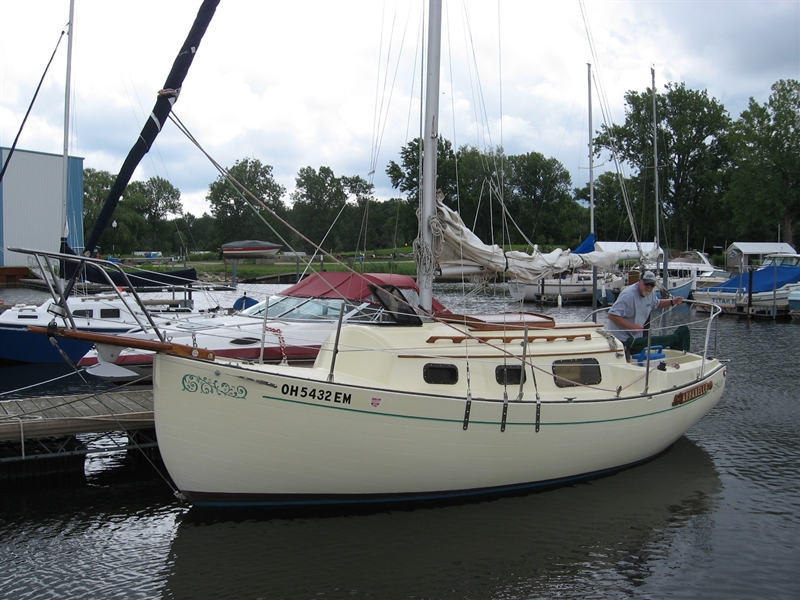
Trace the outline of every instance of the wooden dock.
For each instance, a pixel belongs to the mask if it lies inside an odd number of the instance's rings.
[[[27,440],[39,438],[60,437],[86,433],[100,433],[114,431],[154,428],[153,394],[151,389],[114,391],[90,395],[41,397],[16,400],[3,400],[0,404],[0,442],[10,442],[23,443]]]

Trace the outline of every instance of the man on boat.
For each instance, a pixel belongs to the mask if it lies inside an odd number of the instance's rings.
[[[653,292],[656,284],[655,274],[651,271],[645,271],[639,281],[623,289],[616,301],[609,311],[605,329],[611,333],[627,347],[631,346],[636,338],[640,338],[643,334],[645,324],[652,310],[683,304],[683,298],[679,296],[674,298],[658,299]]]

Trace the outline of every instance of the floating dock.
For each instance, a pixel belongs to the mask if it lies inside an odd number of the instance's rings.
[[[0,480],[14,480],[55,473],[67,470],[83,470],[83,458],[88,454],[116,452],[137,449],[156,448],[154,429],[153,394],[151,389],[141,389],[69,396],[53,396],[5,400],[0,401]],[[127,432],[127,441],[94,445],[85,442],[81,434],[103,434],[113,432]]]

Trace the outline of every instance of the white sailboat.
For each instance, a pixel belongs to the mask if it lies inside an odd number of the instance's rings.
[[[395,317],[394,324],[342,326],[324,342],[312,368],[248,363],[222,359],[196,349],[173,349],[164,343],[155,358],[154,390],[156,427],[161,455],[173,480],[184,497],[195,504],[292,506],[404,502],[510,493],[592,477],[637,464],[663,452],[715,406],[724,392],[726,365],[708,355],[706,346],[698,353],[668,349],[631,363],[619,343],[594,323],[560,325],[545,317],[511,314],[424,319],[396,298],[375,288],[374,292]],[[422,245],[430,247],[434,235],[425,229],[440,208],[435,202],[439,38],[441,0],[431,0],[425,133]],[[421,265],[419,283],[423,308],[430,310],[433,260],[426,269]],[[110,344],[131,345],[126,338],[109,338]]]

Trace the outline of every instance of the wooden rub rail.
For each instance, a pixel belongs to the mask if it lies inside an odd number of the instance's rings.
[[[498,335],[476,336],[461,336],[457,335],[451,336],[432,336],[427,339],[427,343],[435,343],[440,340],[449,340],[454,343],[460,343],[466,340],[476,340],[482,343],[486,343],[493,340],[499,340],[505,343],[511,343],[518,340],[522,341],[525,336],[496,334]],[[558,339],[563,339],[567,341],[572,341],[576,339],[580,339],[591,340],[591,333],[583,333],[581,334],[528,335],[528,342],[539,340],[544,340],[548,342],[552,342]]]
[[[32,438],[54,437],[88,433],[98,433],[128,429],[140,429],[154,427],[152,390],[136,390],[138,391],[110,392],[91,395],[42,397],[0,402],[0,442],[18,442]]]

